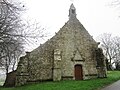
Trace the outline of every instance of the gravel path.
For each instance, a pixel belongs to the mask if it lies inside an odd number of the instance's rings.
[[[100,90],[120,90],[120,80],[116,82]]]

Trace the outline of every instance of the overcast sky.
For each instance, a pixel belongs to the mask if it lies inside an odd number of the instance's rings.
[[[120,17],[119,19],[120,11],[120,7],[119,9],[110,5],[113,0],[25,0],[21,0],[24,1],[25,5],[27,9],[26,13],[24,14],[24,18],[27,19],[33,19],[31,20],[37,19],[35,20],[41,24],[41,26],[42,26],[46,28],[48,33],[50,33],[51,37],[56,32],[67,22],[68,18],[69,11],[68,11],[70,6],[72,2],[73,1],[74,5],[76,8],[77,17],[79,20],[91,35],[95,38],[101,34],[104,33],[111,33],[115,35],[119,35],[120,27]]]

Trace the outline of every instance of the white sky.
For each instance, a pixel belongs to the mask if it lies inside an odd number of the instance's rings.
[[[74,6],[76,7],[77,17],[79,20],[90,34],[95,38],[99,35],[103,33],[111,33],[115,35],[119,35],[120,25],[120,21],[119,14],[120,14],[118,9],[109,5],[113,0],[74,0]],[[25,19],[36,19],[37,22],[40,22],[41,26],[46,27],[48,34],[49,32],[52,36],[56,32],[67,22],[68,18],[69,11],[68,11],[70,6],[72,2],[69,0],[22,0],[23,1],[27,4],[24,6],[26,6],[28,10],[27,10],[25,15]]]

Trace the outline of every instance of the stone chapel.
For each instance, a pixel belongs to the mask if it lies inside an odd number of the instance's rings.
[[[104,56],[102,52],[102,49],[98,48],[98,44],[92,37],[76,17],[76,9],[72,3],[69,10],[69,19],[61,29],[57,32],[55,36],[54,36],[43,44],[34,50],[30,52],[27,52],[25,56],[21,57],[16,71],[16,80],[15,82],[16,86],[24,85],[25,84],[31,82],[46,81],[50,80],[54,81],[67,80],[82,80],[100,77],[106,77],[106,68],[105,63]]]

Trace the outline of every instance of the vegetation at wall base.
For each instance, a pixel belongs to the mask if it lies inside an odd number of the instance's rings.
[[[18,87],[10,88],[6,88],[0,87],[0,90],[96,90],[101,88],[114,82],[120,79],[120,71],[108,71],[108,78],[98,79],[87,80],[79,81],[73,81],[75,80],[71,81],[67,81],[53,82],[46,82],[31,84],[26,85]]]

